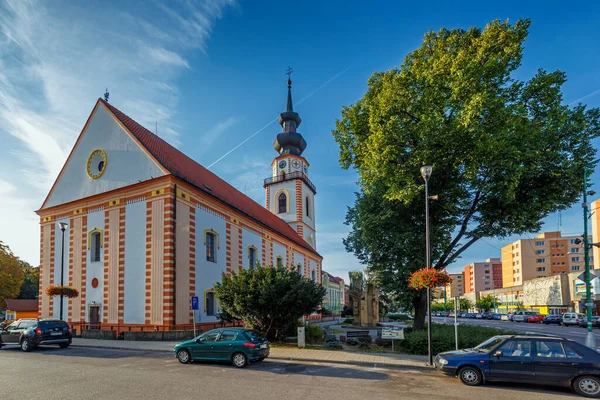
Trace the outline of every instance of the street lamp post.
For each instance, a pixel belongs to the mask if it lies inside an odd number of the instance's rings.
[[[59,224],[62,232],[61,251],[61,268],[60,285],[64,287],[64,245],[65,231],[68,225],[67,223],[61,222]],[[60,299],[60,320],[63,320],[63,295],[61,292]]]
[[[429,201],[428,182],[432,172],[432,165],[424,165],[420,170],[422,176],[425,182],[425,210],[426,242],[426,261],[425,268],[431,268],[430,239],[430,234],[429,230],[430,226],[429,219]],[[431,288],[427,288],[427,303],[428,325],[428,357],[429,365],[433,365],[432,342],[432,326],[431,303]]]
[[[583,189],[583,201],[584,231],[583,239],[584,247],[585,274],[586,292],[587,323],[586,346],[595,350],[596,348],[595,338],[592,329],[592,310],[591,289],[590,270],[589,249],[592,247],[589,245],[588,232],[588,213],[587,194],[593,195],[595,193],[587,191],[587,172],[584,168]]]

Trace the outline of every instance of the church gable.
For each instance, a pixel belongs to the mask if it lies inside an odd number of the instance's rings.
[[[42,207],[47,208],[131,185],[143,181],[165,175],[165,170],[143,149],[125,129],[102,102],[98,101],[94,110],[82,132]]]

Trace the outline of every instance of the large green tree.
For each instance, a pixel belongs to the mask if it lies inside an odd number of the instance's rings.
[[[301,317],[316,311],[321,304],[326,292],[324,288],[312,281],[285,267],[262,266],[258,265],[254,268],[241,270],[230,275],[223,274],[222,282],[215,284],[215,293],[222,309],[226,315],[243,321],[246,327],[250,327],[261,331],[268,340],[281,340],[288,329],[296,324]]]
[[[552,213],[570,207],[582,192],[584,170],[592,170],[595,165],[595,150],[591,143],[600,133],[600,110],[579,104],[572,107],[564,105],[561,89],[566,80],[565,72],[540,70],[529,80],[517,80],[515,73],[521,64],[523,45],[528,33],[530,20],[519,20],[513,25],[494,20],[483,29],[444,29],[426,34],[420,47],[407,55],[402,65],[388,71],[373,74],[369,80],[367,93],[357,103],[343,109],[333,134],[340,147],[340,163],[345,168],[354,168],[359,172],[361,191],[347,217],[347,223],[353,227],[345,245],[377,274],[386,291],[401,293],[413,302],[415,310],[415,329],[423,328],[426,294],[407,291],[406,279],[411,272],[424,266],[424,183],[420,173],[420,166],[431,164],[430,193],[439,195],[439,200],[431,202],[432,265],[442,270],[458,259],[465,250],[482,238],[501,237],[539,231],[542,219]]]
[[[20,289],[20,293],[17,299],[37,299],[39,294],[39,268],[34,267],[25,261],[19,260],[19,263],[23,272],[23,282]]]
[[[19,259],[12,253],[9,247],[0,241],[0,305],[4,299],[15,299],[19,294],[23,280],[23,271],[21,267]]]
[[[476,303],[476,307],[481,310],[485,311],[489,311],[489,310],[502,304],[502,302],[497,298],[491,295],[487,295],[489,296],[484,296],[477,300]]]

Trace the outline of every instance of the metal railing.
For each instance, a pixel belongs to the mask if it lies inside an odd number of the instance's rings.
[[[300,179],[312,190],[315,195],[316,193],[316,188],[313,183],[309,180],[308,176],[302,172],[296,171],[298,172],[286,173],[282,174],[275,177],[266,178],[264,181],[264,187],[270,184],[287,181],[294,179]]]
[[[195,325],[191,324],[165,325],[150,325],[128,324],[120,324],[102,323],[92,324],[88,322],[70,322],[69,324],[72,330],[76,327],[79,336],[83,330],[107,330],[116,331],[117,335],[123,332],[158,332],[181,331],[192,331]],[[196,323],[196,329],[208,330],[217,328],[228,327],[240,327],[244,324],[240,321],[236,321],[231,323],[221,322],[200,322]]]

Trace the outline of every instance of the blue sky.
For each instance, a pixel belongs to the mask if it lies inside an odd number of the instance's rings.
[[[342,170],[338,163],[338,148],[330,133],[343,105],[351,105],[365,93],[368,78],[374,71],[383,71],[399,65],[407,53],[419,46],[425,31],[446,28],[482,27],[492,19],[533,19],[518,79],[529,79],[538,68],[566,70],[568,81],[564,88],[564,103],[581,101],[591,106],[600,106],[600,7],[596,2],[508,1],[492,5],[464,1],[396,2],[309,1],[295,2],[212,0],[200,2],[88,2],[0,0],[0,237],[18,256],[35,265],[39,263],[39,227],[35,214],[58,173],[95,102],[108,86],[113,104],[152,130],[158,123],[158,134],[207,167],[255,133],[251,139],[210,168],[260,203],[264,205],[263,179],[270,175],[270,163],[276,154],[271,145],[280,128],[274,121],[285,105],[285,69],[293,66],[293,97],[303,121],[299,129],[309,144],[304,154],[311,165],[311,180],[317,185],[316,213],[318,249],[325,257],[323,268],[347,280],[347,271],[361,267],[354,257],[344,251],[342,240],[349,228],[343,224],[347,207],[354,201],[356,172]],[[500,256],[500,247],[508,241],[486,240],[475,245],[449,269],[453,273],[471,262]],[[577,205],[567,212],[549,217],[544,228],[571,234],[582,233],[581,208]],[[591,177],[598,191],[598,175]]]

